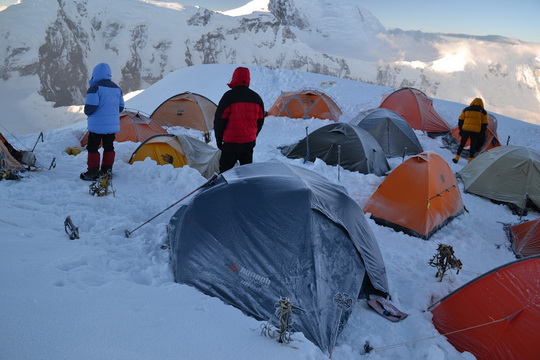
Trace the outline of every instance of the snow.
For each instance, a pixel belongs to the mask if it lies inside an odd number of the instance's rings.
[[[197,171],[189,167],[158,166],[149,159],[129,165],[128,160],[138,144],[129,142],[116,143],[117,156],[114,167],[113,195],[94,197],[88,193],[89,183],[79,180],[79,173],[86,169],[86,151],[77,156],[68,155],[65,148],[76,146],[86,127],[86,118],[79,107],[55,108],[30,95],[24,106],[41,106],[41,119],[24,119],[24,109],[2,120],[0,130],[16,148],[30,150],[34,147],[42,171],[26,173],[21,181],[0,181],[0,289],[0,359],[113,359],[117,360],[178,359],[328,359],[326,355],[300,333],[294,333],[292,343],[282,344],[260,333],[264,323],[246,316],[242,312],[188,286],[174,282],[167,249],[161,246],[166,243],[166,226],[176,206],[153,219],[126,238],[123,231],[133,230],[205,182]],[[386,265],[393,304],[410,316],[395,324],[370,310],[364,300],[358,300],[333,353],[333,359],[475,359],[471,353],[459,353],[434,327],[428,307],[442,297],[489,270],[515,260],[501,223],[515,223],[520,221],[507,207],[461,191],[468,212],[456,218],[426,241],[377,225],[367,218],[378,242]],[[382,95],[393,89],[316,74],[250,66],[253,89],[261,95],[268,110],[281,91],[309,88],[321,89],[331,96],[343,110],[341,121],[348,121],[361,111],[379,106]],[[268,117],[258,139],[254,154],[254,163],[275,159],[312,170],[345,187],[362,208],[384,177],[354,173],[317,161],[313,163],[285,158],[277,148],[303,139],[306,125],[310,132],[331,122],[317,119],[306,120]],[[127,107],[151,113],[153,108],[173,94],[186,91],[199,93],[217,102],[227,87],[235,65],[199,65],[178,70],[144,91],[126,95]],[[495,114],[497,118],[499,139],[504,143],[527,146],[540,152],[540,126]],[[428,264],[440,243],[451,245],[464,266],[460,272],[450,271],[440,283],[435,277],[436,269]],[[453,156],[439,138],[432,139],[420,131],[415,131],[423,147],[442,156],[455,173],[465,165],[465,159],[454,165],[450,160]],[[466,104],[433,99],[435,108],[451,125],[456,124],[459,113]],[[64,229],[64,221],[68,215],[79,229],[80,239],[70,240]],[[185,133],[202,138],[197,131],[176,127],[168,130],[176,134]],[[21,121],[25,123],[24,136],[12,130]],[[375,349],[362,357],[366,340]],[[43,142],[37,140],[42,124],[46,129]],[[401,163],[402,158],[389,159],[392,169]],[[529,212],[528,219],[537,218],[540,214]]]

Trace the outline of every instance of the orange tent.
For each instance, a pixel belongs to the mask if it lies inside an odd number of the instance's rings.
[[[434,326],[457,350],[471,352],[477,359],[524,360],[535,360],[539,358],[540,350],[540,288],[539,284],[540,274],[540,256],[537,255],[512,262],[484,274],[456,290],[429,308],[433,315]]]
[[[507,231],[512,244],[512,249],[518,258],[536,255],[540,255],[540,217],[539,219],[528,221],[513,225],[507,226]]]
[[[430,133],[447,133],[452,129],[449,125],[434,109],[432,100],[425,94],[419,90],[412,88],[406,87],[397,90],[390,94],[385,95],[379,107],[392,110],[400,115],[410,124],[413,129],[420,130]]]
[[[159,134],[167,134],[167,131],[150,118],[135,111],[129,110],[124,110],[120,115],[120,131],[116,134],[115,139],[116,142],[123,142],[127,141],[138,142],[142,142],[154,135]],[[81,146],[85,147],[88,142],[88,131],[81,140]]]
[[[396,167],[379,186],[370,198],[363,209],[364,213],[371,213],[371,216],[378,224],[388,226],[416,237],[427,239],[452,219],[463,212],[464,206],[455,176],[446,161],[434,152],[428,151],[411,157]]]
[[[212,130],[214,117],[217,106],[213,101],[199,94],[189,92],[186,92],[173,96],[165,101],[154,110],[150,117],[162,126],[170,127],[175,126],[180,126],[205,132]]]
[[[279,117],[299,118],[306,119],[315,118],[332,120],[337,122],[342,112],[338,106],[329,96],[322,92],[315,90],[304,90],[298,91],[283,92],[278,98],[268,111],[268,115]]]
[[[498,139],[497,132],[497,119],[493,115],[489,114],[488,115],[489,122],[486,131],[486,139],[477,152],[476,156],[477,155],[493,148],[501,145]],[[456,141],[458,145],[462,138],[459,135],[459,127],[457,126],[452,129],[451,134],[454,144]],[[470,140],[468,140],[465,146],[464,151],[468,152],[470,145]]]

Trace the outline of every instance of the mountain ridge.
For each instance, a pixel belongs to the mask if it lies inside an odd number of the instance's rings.
[[[283,0],[269,0],[268,11],[233,17],[207,9],[190,6],[164,6],[159,1],[117,0],[113,3],[103,0],[59,0],[46,4],[36,0],[29,0],[0,12],[0,36],[5,39],[0,49],[5,61],[0,66],[0,77],[8,87],[18,77],[38,77],[39,89],[26,89],[37,92],[56,107],[75,105],[83,102],[89,74],[96,63],[104,61],[110,63],[114,77],[125,93],[147,88],[174,70],[187,66],[216,63],[243,64],[312,72],[396,88],[407,86],[416,87],[433,97],[466,103],[476,96],[483,96],[489,109],[517,118],[540,123],[540,44],[524,44],[493,38],[484,38],[394,30],[388,31],[368,10],[352,5],[335,5],[330,8],[327,1]]]

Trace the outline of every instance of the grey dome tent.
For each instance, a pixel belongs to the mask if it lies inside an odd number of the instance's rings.
[[[365,130],[357,126],[345,123],[336,123],[324,126],[312,132],[299,142],[282,148],[281,151],[283,155],[289,158],[303,158],[313,162],[317,157],[329,165],[339,165],[345,169],[359,172],[365,174],[371,173],[380,176],[386,174],[390,169],[383,150],[375,138]]]
[[[540,152],[524,146],[498,146],[479,155],[471,162],[466,165],[458,174],[462,180],[465,191],[499,202],[511,204],[523,211],[528,205],[529,201],[540,209]]]
[[[376,108],[362,112],[348,122],[350,124],[357,125],[369,132],[377,141],[385,153],[389,157],[395,157],[407,155],[415,155],[424,151],[414,131],[407,121],[400,115],[393,110],[382,108]]]
[[[203,188],[187,204],[183,204],[170,220],[167,229],[175,281],[193,286],[206,294],[217,297],[260,321],[269,321],[276,310],[276,302],[286,296],[291,304],[304,310],[294,312],[294,330],[302,333],[325,352],[330,352],[341,329],[347,320],[358,297],[372,293],[385,296],[389,292],[384,263],[377,243],[357,203],[348,196],[344,188],[309,170],[274,160],[237,167],[223,173],[210,185]]]

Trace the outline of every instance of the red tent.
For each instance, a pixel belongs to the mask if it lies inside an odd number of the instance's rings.
[[[477,359],[524,360],[539,360],[540,350],[540,257],[537,255],[512,262],[491,271],[477,278],[443,298],[429,309],[433,315],[433,322],[438,331],[459,351],[471,352]]]
[[[517,257],[524,257],[536,255],[540,255],[540,217],[539,219],[528,221],[513,225],[508,226],[508,234],[512,243],[512,248]]]
[[[383,96],[383,100],[379,107],[392,110],[400,115],[410,124],[413,129],[420,130],[430,133],[448,133],[451,129],[450,125],[437,113],[433,106],[432,100],[419,90],[407,87],[399,89],[388,95]]]

